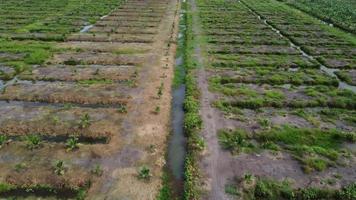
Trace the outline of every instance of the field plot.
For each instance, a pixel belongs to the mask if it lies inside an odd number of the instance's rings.
[[[189,1],[188,26],[193,36],[190,42],[196,46],[186,52],[193,55],[194,62],[202,68],[194,70],[200,94],[200,113],[203,125],[201,133],[206,143],[206,149],[200,152],[191,162],[196,161],[196,165],[189,163],[190,168],[196,166],[196,170],[188,169],[187,173],[200,171],[200,178],[202,192],[194,187],[186,188],[186,195],[194,200],[199,193],[201,199],[354,199],[356,194],[355,149],[356,128],[355,119],[356,97],[354,83],[354,75],[356,38],[352,35],[323,23],[307,14],[274,0],[213,1],[203,0]],[[196,147],[200,144],[197,140]]]
[[[157,199],[161,185],[162,168],[165,164],[166,139],[169,131],[170,96],[177,30],[179,2],[174,0],[90,1],[69,0],[65,1],[0,1],[0,161],[0,199]]]

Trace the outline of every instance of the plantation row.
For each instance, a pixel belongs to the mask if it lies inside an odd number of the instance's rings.
[[[202,159],[202,166],[211,165],[216,167],[202,167],[202,177],[217,178],[208,184],[211,190],[203,199],[230,198],[239,196],[243,199],[310,199],[313,191],[316,199],[349,199],[354,193],[354,184],[344,190],[351,190],[351,196],[334,186],[338,183],[346,187],[354,182],[356,174],[350,171],[354,165],[354,152],[345,146],[356,141],[355,117],[356,97],[352,88],[354,78],[355,54],[356,41],[354,37],[337,29],[333,28],[306,14],[275,0],[212,1],[196,0],[196,9],[193,1],[191,10],[198,9],[195,17],[200,20],[202,32],[198,41],[205,48],[205,69],[211,95],[201,97],[209,100],[212,106],[218,109],[222,115],[216,114],[214,121],[220,146],[225,150],[231,151],[231,155],[227,155],[222,151],[216,158],[210,155]],[[203,135],[210,145],[213,136]],[[282,193],[280,184],[285,184],[286,194]],[[221,150],[210,149],[212,155]],[[333,173],[339,175],[340,178],[331,177]],[[287,177],[287,182],[277,183]],[[336,74],[332,73],[330,69],[336,69]],[[349,83],[348,88],[341,80]],[[220,163],[220,167],[211,163]],[[330,184],[324,180],[332,180]],[[325,187],[334,188],[329,191]],[[220,194],[225,191],[225,195]]]

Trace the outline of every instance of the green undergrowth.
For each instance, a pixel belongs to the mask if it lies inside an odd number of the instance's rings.
[[[234,189],[235,193],[234,194],[241,197],[245,200],[352,200],[356,198],[356,182],[345,186],[339,189],[320,188],[314,187],[298,188],[294,188],[292,183],[286,180],[284,181],[279,181],[273,180],[269,178],[260,177],[256,177],[252,175],[246,176],[236,180],[233,184],[229,185],[229,187]]]
[[[356,132],[345,132],[333,129],[334,130],[326,130],[310,128],[298,128],[287,125],[277,127],[273,127],[269,130],[264,130],[254,133],[248,133],[242,129],[238,129],[231,131],[225,130],[221,130],[218,135],[219,141],[222,147],[230,151],[235,154],[242,152],[249,152],[258,151],[262,149],[268,149],[274,151],[284,150],[292,154],[294,158],[301,162],[306,173],[309,173],[315,170],[322,171],[327,168],[341,163],[340,158],[347,158],[351,156],[350,152],[342,146],[345,143],[354,143],[356,140]]]
[[[194,49],[196,40],[197,39],[193,33],[192,27],[193,25],[193,14],[187,2],[183,2],[182,6],[185,11],[184,16],[184,23],[186,24],[186,28],[184,32],[184,44],[183,61],[186,73],[185,79],[186,89],[186,93],[184,105],[185,116],[184,123],[184,127],[185,133],[188,139],[187,155],[185,162],[185,172],[184,193],[183,198],[186,200],[195,200],[199,199],[200,192],[199,185],[199,181],[198,156],[199,152],[204,148],[204,141],[200,135],[200,131],[202,126],[202,120],[199,114],[200,102],[199,97],[201,96],[197,87],[197,82],[195,76],[195,70],[197,65],[196,61],[193,56]]]

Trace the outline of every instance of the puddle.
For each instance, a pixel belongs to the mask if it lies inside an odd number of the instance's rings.
[[[88,26],[84,26],[83,29],[80,30],[80,33],[85,33],[86,32],[94,26],[92,25],[86,25]]]
[[[289,37],[284,35],[277,29],[272,25],[265,19],[259,15],[256,11],[253,10],[247,5],[243,2],[239,1],[241,3],[253,14],[266,25],[279,35],[280,37],[285,39],[289,41],[291,47],[295,48],[297,50],[305,57],[319,64],[320,66],[320,70],[331,76],[336,78],[339,82],[339,86],[337,86],[341,89],[347,89],[352,91],[356,93],[356,86],[354,86],[350,85],[345,82],[341,81],[335,74],[334,72],[339,70],[335,69],[331,69],[327,67],[321,63],[311,55],[308,54],[304,51],[303,51],[301,47],[292,42],[292,41]]]

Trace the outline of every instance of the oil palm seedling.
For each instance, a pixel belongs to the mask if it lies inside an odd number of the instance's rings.
[[[102,176],[103,172],[103,171],[102,167],[98,164],[96,165],[95,166],[91,171],[91,173],[97,176]]]
[[[127,113],[127,106],[125,105],[120,105],[117,110],[119,113]]]
[[[83,130],[83,128],[87,128],[91,123],[90,121],[90,117],[88,113],[87,113],[83,115],[80,119],[79,125],[81,129],[82,128]]]
[[[27,165],[24,163],[19,163],[15,165],[15,171],[18,172],[19,172],[27,168]]]
[[[72,151],[79,148],[78,138],[76,137],[72,137],[68,139],[67,138],[66,145],[67,151]]]
[[[147,166],[144,166],[140,167],[140,168],[138,172],[138,178],[144,180],[149,180],[152,176],[151,171]]]
[[[59,160],[55,162],[54,165],[54,172],[56,175],[60,175],[58,176],[64,175],[65,171],[64,161],[60,160]]]
[[[40,147],[42,143],[42,138],[38,135],[27,135],[26,137],[25,135],[25,140],[27,148],[32,149],[30,150],[35,149]]]
[[[154,109],[154,114],[156,114],[156,115],[160,113],[160,106],[156,106],[155,111]]]
[[[162,82],[158,90],[157,95],[159,99],[160,99],[163,94],[163,89],[164,85]]]

